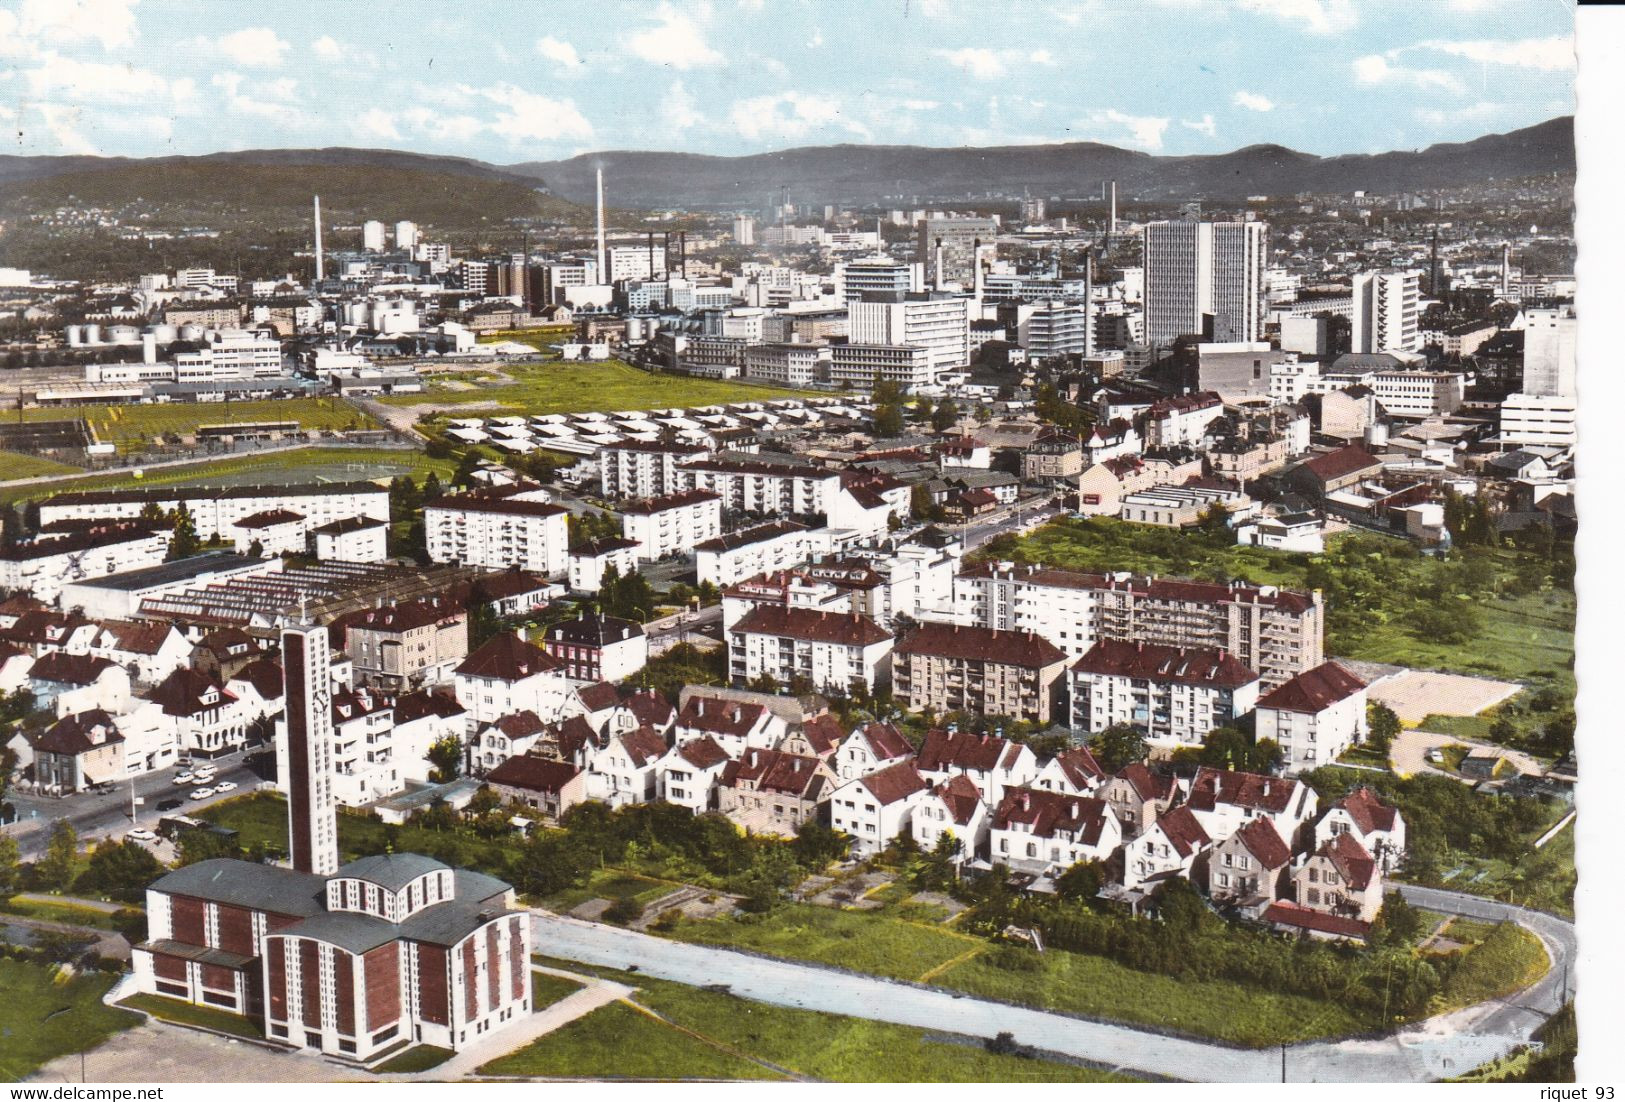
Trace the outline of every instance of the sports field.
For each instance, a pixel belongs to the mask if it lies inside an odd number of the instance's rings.
[[[40,498],[69,491],[107,490],[184,485],[222,486],[364,481],[386,479],[405,474],[420,481],[431,471],[448,481],[457,466],[453,460],[432,458],[419,451],[403,448],[343,447],[311,447],[266,453],[252,453],[170,467],[125,470],[53,482],[21,485],[0,485],[0,504]],[[136,478],[133,470],[142,469],[142,477]]]
[[[536,415],[558,413],[660,409],[804,396],[801,392],[732,381],[647,373],[618,360],[599,363],[531,363],[500,367],[508,381],[449,390],[438,387],[421,394],[384,396],[377,401],[397,407],[423,407],[423,413],[451,406],[478,406],[485,410]]]
[[[159,434],[190,434],[200,426],[278,421],[297,421],[303,430],[341,430],[379,427],[371,417],[339,398],[327,397],[253,401],[65,406],[23,410],[23,417],[30,422],[82,418],[89,423],[99,442],[115,444],[121,452],[136,451],[152,444]]]

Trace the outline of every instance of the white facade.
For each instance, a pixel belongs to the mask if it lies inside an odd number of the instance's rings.
[[[1546,445],[1571,447],[1576,443],[1577,402],[1573,397],[1512,394],[1502,403],[1500,411],[1501,440],[1508,445]]]
[[[872,855],[884,849],[892,839],[911,830],[914,811],[929,794],[929,785],[910,764],[905,763],[845,783],[833,791],[830,801],[831,827],[851,836],[853,853],[860,856]]]
[[[848,332],[851,341],[857,344],[901,345],[925,347],[930,352],[933,381],[945,373],[965,367],[971,361],[969,299],[924,294],[905,296],[897,301],[854,301],[849,304]]]
[[[1532,309],[1525,310],[1523,373],[1522,393],[1526,395],[1573,399],[1576,394],[1576,354],[1577,320],[1572,308]]]
[[[212,331],[204,348],[190,352],[177,352],[173,355],[176,382],[190,382],[222,379],[235,380],[275,377],[284,374],[281,341],[255,332],[239,330]]]
[[[840,486],[840,473],[817,468],[779,466],[765,462],[715,461],[699,460],[675,468],[676,490],[703,489],[717,493],[723,500],[724,508],[742,512],[783,515],[826,514]]]
[[[1097,617],[1097,589],[1069,583],[1069,575],[1041,571],[1023,573],[994,569],[956,575],[953,581],[953,623],[1010,631],[1032,631],[1067,653],[1069,660],[1077,660],[1095,644],[1093,625]]]
[[[125,533],[116,540],[85,547],[86,539],[73,535],[57,538],[50,535],[0,551],[0,589],[25,592],[46,603],[55,603],[66,584],[154,566],[164,562],[169,546],[169,534],[165,532],[152,533],[138,530]]]
[[[1193,679],[1162,679],[1075,669],[1070,671],[1070,726],[1075,730],[1097,734],[1115,725],[1135,725],[1147,730],[1146,742],[1162,748],[1199,747],[1214,728],[1231,725],[1237,718],[1253,710],[1260,688],[1257,678],[1239,686],[1203,682]]]
[[[637,570],[639,545],[632,541],[609,540],[603,548],[592,547],[569,552],[569,589],[582,593],[595,593],[601,588],[603,576],[610,566],[614,566],[619,576],[623,577]]]
[[[628,443],[603,447],[598,454],[601,491],[606,498],[651,498],[669,495],[680,489],[676,466],[686,461],[701,458],[707,454],[704,447],[661,444]]]
[[[1204,334],[1204,315],[1213,316],[1212,341],[1256,341],[1262,338],[1264,297],[1263,292],[1268,226],[1260,222],[1203,222],[1192,219],[1152,222],[1144,228],[1145,333],[1148,344],[1165,347],[1182,334]]]
[[[1389,270],[1356,274],[1352,285],[1353,319],[1350,351],[1354,353],[1378,353],[1401,354],[1419,352],[1423,345],[1419,327],[1420,307],[1420,272],[1413,270]]]
[[[374,563],[383,562],[388,556],[388,524],[379,522],[348,525],[340,521],[338,525],[328,526],[332,531],[313,530],[311,534],[316,558],[325,562],[345,562]]]
[[[426,505],[424,512],[425,536],[430,559],[440,563],[453,562],[495,569],[514,567],[547,576],[564,575],[568,566],[568,512],[546,501],[527,500],[527,493],[501,498],[484,498],[465,495],[445,497]]]
[[[167,514],[184,504],[201,540],[232,539],[234,523],[255,513],[280,509],[301,514],[312,527],[360,516],[389,521],[389,495],[387,489],[368,483],[299,487],[242,487],[224,490],[178,488],[155,492],[125,491],[96,491],[60,494],[40,504],[40,525],[101,519],[136,519],[149,502]]]
[[[869,693],[889,680],[889,657],[894,639],[868,619],[849,614],[833,614],[801,609],[769,609],[758,616],[748,615],[727,635],[731,678],[748,681],[766,675],[787,688],[798,676],[811,682],[815,692],[847,693],[859,681]],[[774,621],[774,629],[761,626],[762,619]]]
[[[638,545],[631,553],[641,562],[653,562],[674,554],[686,554],[698,544],[719,537],[722,531],[722,501],[714,492],[693,491],[637,503],[622,513],[623,534],[626,539],[636,541]]]
[[[810,529],[797,525],[779,524],[766,526],[714,539],[693,547],[696,559],[697,580],[701,583],[709,582],[720,587],[757,575],[796,566],[830,550],[829,529]]]

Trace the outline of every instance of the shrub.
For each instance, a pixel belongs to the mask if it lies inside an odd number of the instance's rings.
[[[626,925],[640,918],[644,910],[644,906],[631,896],[615,899],[602,915],[606,920],[619,925]]]
[[[1005,944],[994,948],[988,955],[988,960],[991,965],[1005,971],[1031,973],[1041,970],[1041,963],[1036,952],[1028,948],[1012,944]]]

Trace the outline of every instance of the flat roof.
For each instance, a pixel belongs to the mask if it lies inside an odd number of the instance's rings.
[[[209,552],[204,554],[137,570],[70,584],[128,592],[134,592],[150,588],[183,583],[215,572],[246,570],[271,564],[274,570],[275,560],[255,559],[229,552]]]

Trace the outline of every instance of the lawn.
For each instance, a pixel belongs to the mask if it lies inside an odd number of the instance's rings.
[[[951,967],[932,979],[934,984],[1005,1001],[1143,1025],[1252,1047],[1347,1035],[1369,1029],[1369,1023],[1332,1001],[1271,992],[1226,981],[1189,981],[1137,971],[1100,957],[1051,949],[1038,956],[1039,968],[1034,972],[1007,972],[983,955]]]
[[[1502,900],[1572,918],[1574,913],[1573,900],[1577,879],[1575,860],[1575,832],[1571,825],[1538,850],[1532,850],[1515,862],[1493,858],[1470,856],[1451,850],[1440,876],[1423,878],[1403,869],[1400,879]]]
[[[805,393],[739,382],[647,373],[617,360],[600,363],[530,363],[503,367],[512,381],[457,390],[435,389],[421,394],[385,396],[377,400],[392,406],[423,407],[426,413],[449,406],[488,403],[514,413],[537,415],[554,413],[662,409],[803,396]]]
[[[0,481],[11,481],[52,475],[73,473],[81,468],[41,457],[22,453],[0,450]]]
[[[164,996],[148,994],[137,994],[124,999],[117,1005],[147,1012],[160,1019],[182,1025],[195,1026],[252,1039],[262,1039],[264,1034],[250,1019],[221,1010],[182,1001]]]
[[[961,956],[985,948],[986,941],[943,929],[937,929],[878,914],[844,911],[808,904],[787,904],[764,916],[743,916],[684,922],[668,933],[675,939],[752,951],[771,956],[837,966],[856,971],[915,981]]]
[[[417,1045],[404,1051],[372,1069],[376,1074],[408,1074],[426,1071],[438,1066],[455,1054],[451,1050],[430,1045]]]
[[[111,930],[116,928],[112,914],[96,908],[81,906],[66,902],[49,902],[13,897],[0,904],[0,912],[46,921]]]
[[[538,1010],[551,1005],[581,990],[582,986],[573,980],[547,973],[532,971],[532,1004],[534,1009]]]
[[[22,411],[25,419],[31,421],[83,418],[89,423],[98,442],[116,444],[121,452],[143,450],[160,434],[192,434],[199,426],[272,421],[297,421],[303,430],[337,430],[378,427],[371,417],[336,397],[248,401],[99,405],[36,408]]]
[[[483,332],[477,335],[476,339],[478,344],[493,344],[511,341],[545,344],[570,339],[574,331],[573,325],[548,326],[516,329],[508,329]]]
[[[558,893],[537,900],[538,905],[558,913],[566,912],[592,899],[620,900],[631,898],[645,905],[675,889],[678,885],[659,881],[614,869],[601,869],[591,872],[587,886],[566,889]]]
[[[83,974],[62,982],[53,968],[45,965],[3,958],[0,966],[0,1060],[0,1081],[17,1082],[57,1056],[89,1050],[114,1034],[140,1023],[140,1016],[104,1005],[100,1000],[117,978],[102,972]]]
[[[679,1026],[795,1075],[833,1082],[1002,1082],[1057,1081],[1079,1082],[1128,1081],[1125,1077],[1073,1064],[989,1053],[977,1039],[938,1036],[922,1029],[839,1015],[777,1006],[621,971],[558,961],[559,965],[637,987],[634,999]],[[589,1070],[581,1074],[616,1075],[614,1056],[608,1051],[600,1057],[597,1073]]]
[[[518,1050],[481,1066],[479,1073],[494,1076],[642,1080],[737,1080],[785,1078],[768,1069],[682,1032],[623,1003],[612,1003],[573,1021]]]
[[[1538,980],[1550,968],[1550,960],[1540,940],[1531,932],[1515,923],[1507,922],[1494,927],[1481,942],[1468,952],[1446,981],[1431,1010],[1436,1014],[1513,994]]]

